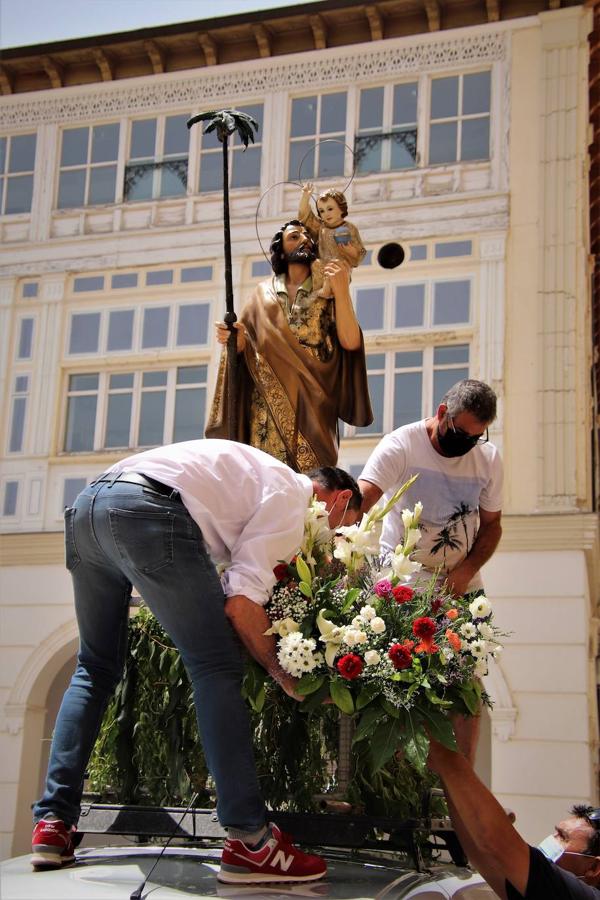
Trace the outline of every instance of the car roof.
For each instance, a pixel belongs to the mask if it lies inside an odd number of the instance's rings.
[[[347,900],[396,900],[407,897],[418,897],[422,900],[445,900],[449,898],[484,900],[495,896],[478,875],[452,865],[439,867],[423,872],[417,872],[393,861],[344,856],[340,851],[325,854],[328,860],[328,877],[322,881],[281,884],[231,885],[222,884],[215,879],[220,863],[220,848],[170,846],[165,852],[142,892],[142,897],[151,900],[173,900],[188,897],[266,898],[313,897],[343,898]],[[3,900],[128,900],[148,875],[162,848],[155,846],[130,846],[78,849],[75,865],[59,870],[32,872],[29,855],[2,862],[0,868]]]

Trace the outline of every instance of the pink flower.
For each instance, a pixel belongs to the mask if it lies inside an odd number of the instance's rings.
[[[374,585],[374,591],[377,596],[384,598],[388,596],[392,591],[392,586],[391,582],[387,579],[382,579]]]

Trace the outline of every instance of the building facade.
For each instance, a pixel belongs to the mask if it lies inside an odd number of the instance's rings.
[[[263,19],[251,15],[148,32],[7,52],[0,73],[0,368],[3,435],[0,451],[0,646],[1,853],[5,856],[28,849],[31,803],[40,789],[57,704],[72,669],[76,643],[70,582],[62,560],[62,510],[93,477],[132,449],[202,436],[220,354],[213,325],[224,313],[220,144],[184,122],[205,109],[232,106],[252,114],[260,124],[257,140],[246,152],[235,142],[229,152],[234,280],[237,307],[270,268],[264,254],[274,231],[297,211],[302,180],[343,189],[369,255],[353,273],[352,292],[364,332],[375,421],[366,429],[344,428],[339,462],[357,474],[383,433],[432,413],[447,387],[467,375],[485,380],[498,392],[501,410],[489,437],[502,449],[506,471],[503,540],[483,575],[499,621],[509,634],[501,661],[485,680],[495,704],[481,748],[480,769],[501,801],[516,811],[522,834],[538,841],[572,801],[598,801],[597,675],[598,523],[595,508],[588,160],[589,121],[588,68],[592,11],[581,4],[511,7],[507,14],[489,0],[483,20],[452,3],[444,22],[437,3],[426,3],[416,20],[408,3],[386,0],[370,5],[326,0],[300,16]],[[402,244],[406,260],[394,271],[377,266],[377,251],[390,240]],[[396,24],[403,9],[409,26]]]

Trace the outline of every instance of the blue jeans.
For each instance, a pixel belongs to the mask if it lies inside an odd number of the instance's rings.
[[[117,482],[94,482],[77,497],[74,507],[65,511],[66,562],[72,576],[80,642],[76,671],[65,694],[56,721],[44,794],[33,809],[36,820],[51,812],[70,826],[79,819],[84,774],[109,700],[122,675],[127,645],[129,604],[133,584],[179,650],[192,684],[198,725],[207,764],[217,787],[217,812],[222,825],[256,832],[265,822],[265,809],[258,785],[248,714],[240,691],[243,672],[241,645],[224,613],[225,598],[216,569],[206,549],[199,528],[177,496],[173,500],[141,485]]]

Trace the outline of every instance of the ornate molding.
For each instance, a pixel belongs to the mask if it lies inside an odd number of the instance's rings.
[[[30,712],[36,712],[44,715],[46,711],[44,707],[34,706],[28,706],[25,704],[12,704],[10,703],[5,705],[0,714],[0,733],[7,733],[14,736],[18,735],[23,729],[26,714]]]
[[[490,667],[488,675],[483,678],[484,685],[494,704],[490,712],[493,734],[502,742],[508,741],[514,734],[518,709],[514,705],[510,689],[499,662],[494,662]]]
[[[256,64],[232,65],[219,72],[202,70],[188,78],[166,76],[141,80],[137,84],[109,83],[82,88],[67,88],[39,97],[32,94],[13,95],[1,104],[0,127],[9,128],[45,123],[103,119],[131,113],[183,107],[189,110],[208,102],[215,106],[220,99],[258,96],[287,89],[297,90],[299,83],[305,89],[324,87],[329,85],[359,83],[383,76],[391,76],[487,63],[506,59],[510,36],[504,28],[451,36],[420,36],[417,41],[398,39],[378,49],[368,48],[361,52],[353,47],[341,50],[289,56],[287,62],[258,60]]]

